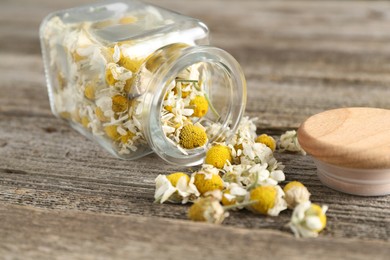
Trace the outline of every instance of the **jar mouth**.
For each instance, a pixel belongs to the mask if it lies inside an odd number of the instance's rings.
[[[145,137],[153,151],[158,154],[161,158],[169,163],[186,166],[198,165],[202,163],[204,159],[207,145],[215,141],[221,141],[229,138],[232,133],[234,133],[244,113],[246,102],[246,83],[244,75],[237,61],[229,54],[221,49],[209,46],[193,46],[189,47],[179,43],[173,54],[168,55],[169,59],[163,61],[153,74],[154,75],[148,83],[144,105],[144,112],[149,114],[144,121],[144,126]],[[204,99],[207,100],[209,109],[206,114],[198,117],[192,123],[196,126],[203,127],[207,135],[207,142],[199,147],[190,149],[186,149],[178,143],[168,137],[163,128],[164,124],[162,110],[167,93],[172,90],[172,84],[183,71],[191,67],[192,68],[196,67],[199,71],[200,77],[196,80],[201,80],[204,91]],[[172,51],[172,45],[163,47],[156,52],[163,52]],[[190,84],[193,79],[190,78],[188,84]]]

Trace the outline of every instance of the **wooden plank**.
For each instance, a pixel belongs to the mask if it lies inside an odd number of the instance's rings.
[[[3,143],[0,149],[0,201],[7,203],[29,205],[42,208],[82,210],[118,214],[132,214],[186,219],[187,206],[153,204],[154,178],[159,174],[165,174],[175,171],[188,171],[187,168],[165,165],[154,154],[136,161],[125,161],[115,159],[95,144],[69,128],[66,124],[52,117],[31,117],[0,116],[0,139]],[[280,161],[286,164],[285,172],[288,180],[301,180],[313,194],[312,201],[329,205],[329,224],[324,236],[361,237],[388,240],[390,234],[389,203],[390,197],[368,198],[346,195],[332,190],[321,185],[317,178],[314,165],[309,157],[291,154],[276,154]],[[279,218],[266,218],[245,211],[232,214],[225,224],[239,227],[284,229],[284,225],[289,221],[290,211],[283,212]]]
[[[279,259],[283,258],[294,259],[366,259],[371,256],[377,259],[387,259],[390,252],[389,244],[379,241],[361,241],[354,239],[326,238],[319,238],[315,240],[299,239],[292,239],[290,235],[277,231],[244,229],[149,217],[120,216],[70,211],[56,211],[39,210],[34,208],[5,205],[0,206],[0,228],[2,232],[0,239],[0,255],[7,255],[9,259],[37,258],[78,259],[126,259],[130,258],[139,259],[149,259],[157,257],[161,259],[235,259],[239,258],[248,259],[268,258]],[[27,239],[22,234],[31,234]]]
[[[214,257],[232,259],[240,257],[337,258],[366,259],[369,255],[379,260],[389,254],[390,243],[390,196],[363,198],[339,193],[321,185],[316,176],[315,167],[310,158],[291,154],[275,154],[286,166],[287,180],[299,180],[305,183],[313,195],[313,201],[330,206],[328,227],[317,240],[295,240],[285,226],[292,212],[286,211],[276,218],[260,217],[246,211],[232,213],[223,226],[198,225],[185,220],[188,206],[153,204],[154,179],[158,174],[187,169],[164,164],[154,154],[136,161],[122,161],[116,159],[51,115],[45,84],[39,44],[38,27],[43,17],[52,11],[90,2],[86,0],[73,0],[57,2],[47,0],[17,1],[4,0],[0,4],[0,216],[0,255],[18,258],[44,258],[51,255],[60,258],[123,258],[133,255],[143,259],[162,255],[172,259],[183,257]],[[286,1],[159,0],[151,2],[200,19],[210,27],[213,44],[233,54],[241,64],[247,77],[249,93],[247,115],[259,117],[259,132],[278,135],[287,129],[294,128],[310,115],[331,108],[350,106],[368,106],[389,108],[390,85],[389,2],[383,1]]]

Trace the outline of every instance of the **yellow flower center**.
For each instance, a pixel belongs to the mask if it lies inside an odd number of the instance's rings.
[[[85,116],[81,118],[81,122],[84,127],[87,128],[88,128],[88,123],[89,125],[90,121],[88,117]]]
[[[208,150],[206,154],[205,163],[208,164],[212,165],[215,167],[222,169],[227,161],[232,162],[232,157],[230,149],[227,146],[223,145],[215,145]]]
[[[113,111],[118,113],[126,111],[128,108],[129,102],[128,104],[128,99],[121,95],[116,95],[112,97],[112,109]]]
[[[140,60],[132,59],[128,57],[124,57],[122,56],[118,62],[119,65],[125,68],[133,73],[136,73],[139,69],[143,62],[143,60]]]
[[[224,192],[223,190],[223,194],[222,198],[221,203],[225,206],[235,205],[237,202],[237,200],[235,199],[230,199],[230,200],[224,195],[226,194],[230,194],[230,191],[229,190],[225,190]]]
[[[195,202],[190,208],[188,212],[188,216],[190,220],[197,221],[206,222],[216,224],[221,224],[225,217],[225,212],[219,201],[218,202],[215,198],[209,197],[205,197],[207,198],[201,198],[196,201]]]
[[[99,107],[96,107],[95,109],[95,113],[97,117],[101,122],[105,122],[109,120],[109,118],[107,118],[104,114],[103,110]]]
[[[175,188],[180,178],[184,176],[186,179],[186,180],[188,184],[190,180],[190,177],[186,174],[182,172],[177,172],[173,173],[167,176],[167,178]]]
[[[262,134],[256,138],[255,142],[260,143],[261,143],[267,146],[273,151],[275,151],[276,147],[276,143],[274,139],[270,136],[265,134]]]
[[[305,213],[306,216],[315,216],[319,217],[320,221],[322,225],[322,227],[314,231],[318,232],[322,231],[326,226],[327,218],[325,214],[323,213],[322,209],[319,205],[312,203],[311,206]]]
[[[194,106],[194,111],[193,116],[198,117],[202,117],[207,113],[208,109],[208,103],[205,97],[203,96],[196,96],[192,101],[191,99],[190,105]]]
[[[87,98],[91,100],[94,100],[95,98],[95,89],[93,85],[91,84],[87,84],[85,88],[84,93]]]
[[[182,128],[179,136],[180,142],[179,142],[181,146],[187,149],[191,149],[205,145],[207,141],[207,136],[205,130],[200,127],[189,124]]]
[[[204,174],[198,173],[195,176],[194,183],[196,187],[201,194],[203,194],[209,191],[217,190],[222,190],[224,186],[223,180],[222,179],[219,175],[215,174],[214,173],[210,179],[206,179]]]
[[[266,215],[269,209],[272,209],[275,205],[275,201],[277,194],[275,187],[271,186],[261,186],[254,189],[250,192],[250,200],[254,201],[258,201],[250,206],[255,211],[262,214]]]
[[[211,207],[211,203],[210,202],[207,198],[202,198],[204,199],[198,199],[190,208],[188,212],[188,216],[190,220],[203,222],[207,221],[204,215],[204,214],[208,207]]]
[[[283,190],[285,193],[289,190],[294,187],[306,187],[303,184],[297,181],[294,181],[290,182],[286,185],[285,186],[283,189]]]
[[[127,131],[126,135],[122,135],[121,138],[121,142],[125,144],[128,143],[129,140],[132,140],[135,135],[133,132],[129,131]]]
[[[117,131],[117,126],[115,125],[111,125],[104,127],[104,130],[107,136],[112,139],[115,140],[117,140],[120,136],[120,135]]]
[[[114,77],[110,68],[107,68],[105,74],[106,83],[111,86],[114,86],[116,82],[116,79]]]
[[[168,105],[164,107],[166,110],[172,113],[172,108],[173,110],[172,106],[171,106]]]

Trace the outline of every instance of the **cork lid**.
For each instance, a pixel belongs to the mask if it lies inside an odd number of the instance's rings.
[[[298,140],[303,149],[315,158],[323,162],[330,164],[348,168],[365,169],[390,169],[390,110],[371,108],[355,107],[357,108],[343,108],[326,111],[315,115],[307,119],[300,127],[298,131]]]

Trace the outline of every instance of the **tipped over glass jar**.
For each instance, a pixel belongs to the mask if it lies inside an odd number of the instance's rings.
[[[244,112],[246,101],[246,82],[242,71],[236,60],[225,51],[209,45],[207,26],[198,20],[169,11],[155,6],[132,0],[123,1],[108,1],[56,12],[47,16],[41,24],[40,36],[49,96],[52,111],[56,116],[68,121],[73,128],[98,143],[117,157],[125,159],[136,159],[153,152],[169,163],[184,165],[196,165],[202,163],[208,143],[229,138],[229,133],[234,132]]]

